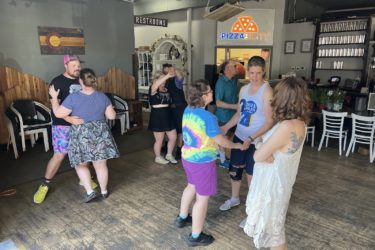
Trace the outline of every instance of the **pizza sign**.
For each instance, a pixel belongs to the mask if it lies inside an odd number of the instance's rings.
[[[230,32],[222,32],[221,35],[221,39],[236,40],[244,40],[249,39],[249,33],[258,33],[259,29],[257,24],[253,18],[252,16],[241,16],[237,18],[237,19],[233,24],[231,28]]]

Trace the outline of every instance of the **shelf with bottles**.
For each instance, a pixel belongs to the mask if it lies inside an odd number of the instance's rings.
[[[318,48],[317,51],[317,58],[326,57],[363,57],[366,49],[362,48],[346,47],[348,48]]]
[[[366,34],[352,34],[350,35],[331,36],[323,35],[319,36],[318,40],[318,44],[319,46],[330,45],[341,45],[354,44],[363,45],[365,44]]]
[[[345,20],[335,21],[325,22],[321,22],[319,27],[320,33],[333,33],[338,32],[359,31],[366,31],[367,29],[367,19],[350,19]]]

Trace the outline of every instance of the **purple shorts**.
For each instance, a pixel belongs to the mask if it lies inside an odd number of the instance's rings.
[[[187,161],[182,158],[182,164],[184,168],[187,178],[188,183],[194,185],[197,193],[203,196],[211,196],[217,194],[217,180],[216,165],[216,161],[209,162],[205,163],[195,163]]]
[[[52,140],[53,148],[55,153],[67,154],[68,152],[69,138],[70,126],[54,125],[52,127]]]

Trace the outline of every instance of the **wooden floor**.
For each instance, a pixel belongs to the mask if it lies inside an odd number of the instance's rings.
[[[57,176],[45,202],[41,205],[32,204],[32,197],[38,182],[25,183],[17,187],[17,196],[0,199],[0,242],[10,238],[22,249],[187,249],[185,241],[191,227],[179,229],[174,227],[173,222],[178,212],[181,194],[185,184],[185,177],[180,165],[161,166],[153,163],[153,155],[151,148],[126,155],[110,162],[110,186],[112,193],[108,200],[85,204],[81,203],[84,191],[78,184],[78,180],[74,171],[65,172]],[[375,249],[375,164],[369,164],[367,158],[358,154],[348,157],[338,155],[338,150],[330,148],[319,151],[306,145],[291,200],[286,223],[286,230],[290,249]],[[253,241],[237,226],[245,216],[244,204],[247,192],[246,187],[242,189],[242,204],[231,211],[222,212],[217,208],[230,195],[230,182],[224,169],[219,169],[219,194],[211,199],[205,229],[216,238],[215,242],[206,249],[254,249]]]

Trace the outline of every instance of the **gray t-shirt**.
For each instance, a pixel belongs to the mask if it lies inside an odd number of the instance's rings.
[[[69,114],[72,116],[77,116],[83,119],[85,123],[93,121],[104,120],[105,118],[105,111],[108,106],[112,105],[110,100],[103,92],[96,91],[89,95],[86,95],[80,91],[71,94],[63,101],[62,106],[63,106],[73,111]]]

